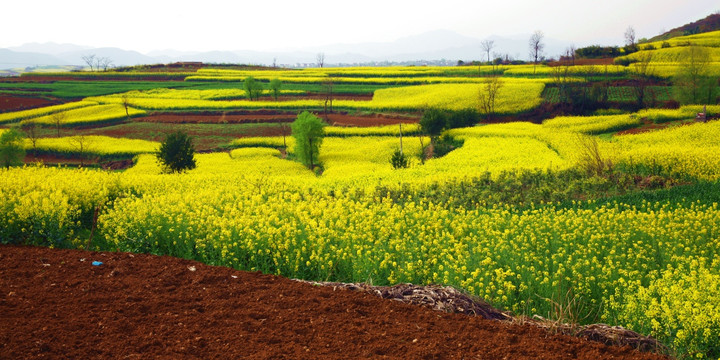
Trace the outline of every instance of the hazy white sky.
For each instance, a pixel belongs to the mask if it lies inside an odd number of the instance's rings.
[[[122,0],[118,1],[86,0],[10,0],[2,5],[2,20],[0,24],[0,47],[9,47],[31,42],[71,43],[99,47],[116,47],[143,52],[166,49],[207,51],[212,50],[269,50],[315,46],[339,43],[386,42],[432,30],[447,29],[472,37],[528,35],[539,28],[548,37],[582,46],[595,43],[621,45],[626,27],[633,25],[639,38],[653,36],[661,32],[704,17],[720,9],[720,3],[716,0],[486,0],[467,1],[453,0],[420,1],[366,0],[357,1],[325,0],[224,1],[216,0],[184,1]]]

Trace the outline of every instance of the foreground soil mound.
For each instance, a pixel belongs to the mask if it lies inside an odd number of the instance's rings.
[[[317,286],[280,277],[210,266],[177,258],[123,253],[103,253],[0,245],[0,358],[169,358],[318,359],[361,358],[402,359],[663,359],[658,355],[638,352],[628,347],[614,347],[563,335],[552,335],[536,326],[512,324],[459,314],[443,313],[419,306],[410,305],[339,287]]]

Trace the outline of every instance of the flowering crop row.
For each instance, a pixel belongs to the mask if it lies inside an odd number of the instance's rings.
[[[567,70],[567,76],[574,77],[578,77],[586,75],[593,75],[597,76],[606,74],[612,76],[626,74],[626,67],[615,65],[589,65],[559,66],[552,67],[544,65],[516,65],[508,67],[504,72],[505,76],[538,76],[553,77],[557,75],[562,74]]]
[[[453,109],[475,108],[479,104],[478,96],[484,85],[472,84],[438,84],[390,88],[376,90],[373,99],[369,101],[341,100],[333,101],[334,108],[376,110],[415,110],[430,107]],[[188,90],[170,90],[151,92],[128,92],[129,103],[134,107],[146,110],[194,110],[243,109],[297,109],[322,108],[322,103],[316,100],[262,101],[236,100],[237,101],[196,99],[198,91]],[[543,81],[520,79],[504,79],[496,101],[496,110],[501,113],[514,113],[532,109],[542,101],[540,95],[544,87]],[[114,95],[112,96],[91,97],[87,99],[104,104],[121,104],[122,96]],[[173,94],[169,98],[167,94]]]
[[[696,118],[696,114],[703,111],[703,107],[699,105],[687,105],[681,107],[678,109],[643,109],[637,113],[639,117],[648,119],[656,123],[662,123],[677,120],[692,119]],[[720,112],[720,106],[716,105],[709,106],[706,106],[706,110],[710,113],[716,113]]]
[[[549,129],[553,129],[566,131],[577,132],[585,134],[598,134],[607,132],[623,130],[637,126],[641,123],[641,119],[635,114],[624,114],[620,115],[590,116],[569,116],[557,117],[543,122],[543,126]]]
[[[276,78],[285,83],[300,83],[304,84],[332,82],[336,84],[377,84],[400,85],[418,85],[429,84],[452,83],[479,83],[485,80],[481,77],[443,77],[439,76],[425,77],[360,77],[348,76],[340,77],[314,76],[279,76],[273,75],[265,76],[252,74],[256,79],[267,81]],[[186,78],[186,81],[213,81],[236,82],[244,81],[247,76],[238,76],[226,75],[222,76],[194,75]]]
[[[183,89],[182,90],[176,89],[158,88],[156,89],[141,91],[131,91],[126,93],[110,95],[105,97],[121,99],[125,96],[135,99],[147,98],[148,99],[163,99],[186,100],[213,100],[242,99],[247,98],[247,92],[243,89],[219,89],[205,90]],[[280,90],[279,94],[284,95],[297,95],[306,93],[305,91],[299,90]],[[268,90],[264,90],[261,94],[268,95],[272,93]]]
[[[88,106],[64,111],[54,114],[60,114],[62,117],[56,117],[59,115],[49,115],[23,120],[23,123],[30,123],[53,126],[56,126],[56,120],[60,120],[60,126],[71,126],[89,124],[94,124],[122,119],[133,116],[145,114],[145,111],[136,109],[128,106],[127,113],[124,106],[120,104],[103,104]]]
[[[98,102],[86,101],[80,101],[60,105],[50,106],[35,109],[12,112],[0,114],[0,124],[5,123],[16,122],[27,119],[35,118],[69,110],[98,105]]]
[[[682,47],[687,46],[690,44],[709,47],[720,47],[720,31],[712,31],[699,34],[690,35],[674,37],[665,41],[658,41],[640,45],[640,48],[650,45],[658,49],[662,48],[663,42],[667,42],[672,47]]]
[[[399,136],[401,131],[403,135],[417,135],[421,130],[419,125],[415,123],[409,124],[395,125],[364,127],[352,127],[326,126],[324,129],[326,136]]]
[[[53,138],[42,138],[38,139],[34,150],[39,152],[46,153],[70,155],[97,155],[103,157],[122,157],[133,156],[139,154],[156,152],[159,146],[158,142],[136,139],[117,138],[105,136],[93,135],[86,136],[77,136]],[[30,140],[26,140],[25,147],[28,150],[33,149]]]
[[[638,61],[648,56],[651,56],[651,63],[680,63],[689,60],[687,57],[687,47],[671,47],[669,48],[664,48],[653,50],[643,50],[618,58],[619,59],[625,59]],[[720,62],[720,47],[704,47],[708,52],[710,62]]]
[[[417,77],[442,76],[475,75],[481,72],[490,72],[496,69],[492,66],[456,67],[458,66],[447,67],[429,66],[425,67],[409,66],[395,66],[391,67],[357,67],[335,68],[309,68],[297,70],[241,70],[219,69],[200,69],[196,72],[198,76],[218,77],[230,77],[243,78],[249,76],[265,78],[284,77],[325,77],[329,76],[336,77]]]

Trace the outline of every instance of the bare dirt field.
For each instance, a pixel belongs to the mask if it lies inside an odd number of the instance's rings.
[[[65,359],[108,358],[136,359],[140,358],[183,359],[206,358],[281,359],[578,359],[663,359],[660,355],[638,352],[628,347],[613,347],[579,338],[552,334],[535,326],[506,323],[468,315],[444,313],[333,286],[318,286],[275,276],[233,270],[170,257],[122,253],[107,253],[2,245],[0,253],[0,358],[42,358]]]
[[[42,107],[54,105],[61,103],[60,101],[55,101],[44,98],[26,97],[22,96],[4,95],[0,95],[0,113],[5,112],[10,112]]]

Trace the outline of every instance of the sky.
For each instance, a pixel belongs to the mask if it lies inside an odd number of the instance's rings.
[[[360,1],[292,0],[221,1],[217,0],[185,1],[124,0],[120,1],[52,0],[9,0],[2,5],[3,18],[0,22],[0,48],[11,47],[33,42],[69,43],[94,47],[116,47],[143,52],[171,49],[182,51],[291,50],[341,43],[388,42],[438,29],[451,30],[463,35],[481,39],[493,36],[528,36],[539,29],[548,37],[580,46],[596,44],[605,45],[622,45],[624,31],[633,25],[638,38],[655,36],[663,31],[697,20],[720,10],[720,3],[716,0],[536,0],[467,1],[451,0],[421,1],[364,0]]]

